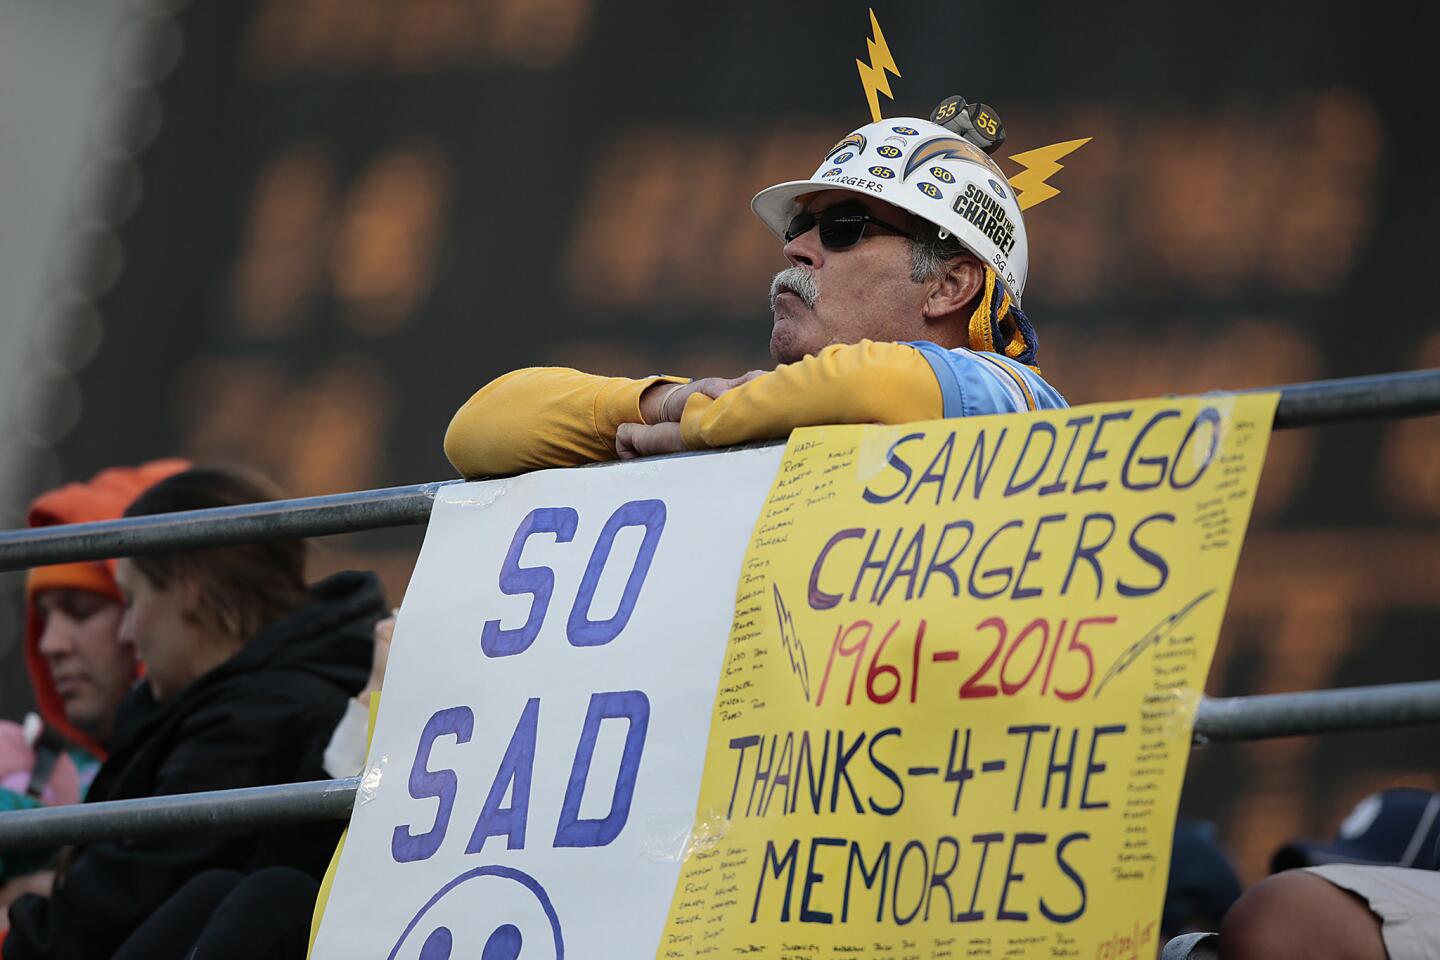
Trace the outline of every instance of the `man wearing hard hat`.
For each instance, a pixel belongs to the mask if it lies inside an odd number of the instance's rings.
[[[834,144],[810,178],[769,187],[752,199],[752,209],[783,244],[790,265],[772,280],[770,350],[779,367],[733,379],[605,378],[562,368],[531,368],[508,373],[482,388],[455,414],[444,440],[447,457],[466,478],[783,438],[798,426],[841,423],[887,423],[1060,408],[1066,401],[1039,375],[1036,334],[1020,307],[1028,269],[1028,246],[1020,206],[1007,179],[988,154],[1004,140],[993,109],[952,96],[929,119],[891,118],[862,127]]]

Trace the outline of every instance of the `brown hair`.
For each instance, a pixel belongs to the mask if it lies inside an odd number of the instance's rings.
[[[309,599],[304,576],[306,545],[302,540],[251,543],[134,557],[130,561],[159,589],[181,580],[193,584],[199,590],[199,608],[195,613],[206,625],[246,642],[260,630],[304,606]],[[255,473],[232,468],[200,467],[181,472],[152,485],[125,510],[126,518],[254,503],[277,499],[279,491],[272,483]]]

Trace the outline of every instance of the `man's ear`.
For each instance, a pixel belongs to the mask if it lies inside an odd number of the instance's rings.
[[[959,313],[967,314],[977,294],[984,285],[984,265],[972,255],[962,255],[949,261],[944,272],[938,277],[930,281],[922,308],[922,315],[928,323],[944,322]]]

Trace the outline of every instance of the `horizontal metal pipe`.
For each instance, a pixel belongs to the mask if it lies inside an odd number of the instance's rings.
[[[22,569],[40,565],[275,540],[294,539],[427,523],[437,491],[448,484],[462,482],[454,480],[407,486],[79,524],[0,532],[0,571]]]
[[[0,813],[0,853],[23,848],[89,843],[95,841],[229,830],[246,830],[310,821],[346,819],[352,810],[360,777],[72,805]]]
[[[1263,739],[1401,727],[1440,723],[1440,680],[1341,689],[1201,700],[1194,728],[1197,742],[1218,742]]]
[[[1327,380],[1242,391],[1253,392],[1280,391],[1280,397],[1273,426],[1276,430],[1368,419],[1398,419],[1440,412],[1440,369],[1421,370]]]
[[[272,540],[301,538],[426,523],[437,491],[454,480],[415,485],[112,521],[0,532],[0,571],[23,569],[39,565]],[[1284,429],[1369,418],[1397,418],[1440,412],[1440,369],[1311,382],[1260,389],[1281,391],[1274,427]]]
[[[13,849],[223,829],[256,829],[287,823],[348,818],[360,783],[359,778],[341,779],[0,813],[0,855]],[[1195,717],[1194,732],[1196,743],[1249,740],[1399,727],[1440,722],[1440,681],[1294,693],[1201,700]]]

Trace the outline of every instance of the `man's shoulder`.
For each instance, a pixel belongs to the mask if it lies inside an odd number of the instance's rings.
[[[1012,358],[988,351],[978,351],[962,347],[949,348],[927,341],[912,341],[907,344],[920,352],[930,365],[940,385],[944,400],[946,417],[981,415],[1043,409],[1062,409],[1068,406],[1063,396],[1036,370]]]

